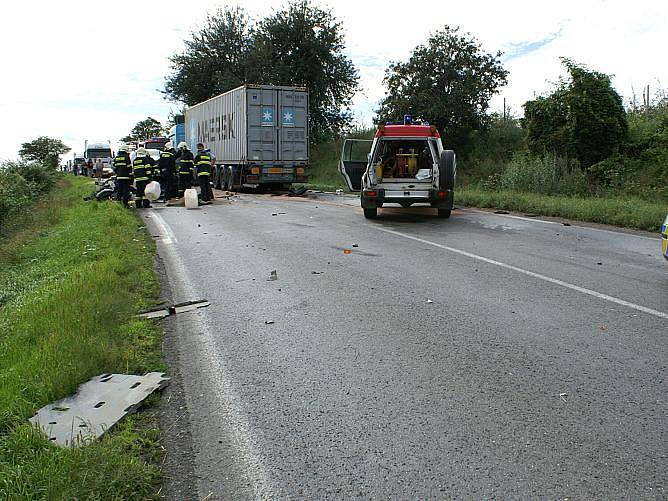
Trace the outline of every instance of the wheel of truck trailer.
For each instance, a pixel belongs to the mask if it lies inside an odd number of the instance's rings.
[[[450,190],[454,189],[456,178],[456,156],[454,150],[445,150],[440,154],[439,165],[439,182],[441,190]]]
[[[377,208],[373,207],[375,208],[363,208],[364,213],[364,217],[368,219],[375,219],[377,216]]]
[[[438,217],[441,218],[449,218],[451,215],[451,210],[449,209],[445,209],[439,208],[438,211]]]
[[[229,173],[227,168],[225,166],[222,171],[222,178],[223,178],[222,182],[223,186],[222,189],[227,191],[231,191],[231,185],[229,179]]]

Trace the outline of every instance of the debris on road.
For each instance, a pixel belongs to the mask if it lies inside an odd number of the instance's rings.
[[[352,247],[355,248],[359,247],[358,244],[353,244]]]
[[[274,281],[278,279],[277,272],[276,270],[272,270],[268,279],[268,281]]]
[[[428,298],[426,302],[429,304],[432,304],[433,302],[433,301],[429,299]]]
[[[265,320],[265,324],[270,325],[275,323],[275,322],[271,320],[267,320],[266,322]]]
[[[604,263],[600,262],[595,263],[598,265],[602,265]]]
[[[493,212],[495,213],[493,214],[509,214],[509,212],[507,211],[502,210],[498,210]]]
[[[567,393],[560,393],[559,395],[560,399],[564,402],[566,402],[568,397]]]
[[[571,224],[567,222],[561,223],[565,226],[571,226]]]
[[[321,271],[312,271],[311,274],[315,275],[319,275],[325,273]]]
[[[137,314],[138,317],[147,318],[163,318],[168,316],[190,311],[208,306],[211,304],[206,300],[194,300],[180,303],[166,307],[144,311]]]
[[[116,423],[128,414],[136,411],[142,402],[154,391],[163,389],[169,382],[170,378],[159,372],[151,372],[143,376],[120,374],[104,374],[93,378],[79,387],[77,393],[41,408],[29,421],[40,428],[52,442],[64,447],[76,447],[87,445],[101,436]]]
[[[343,190],[339,189],[336,189],[336,192],[335,192],[337,196],[342,196],[343,194]]]
[[[285,215],[288,213],[282,212],[279,212],[275,213],[270,214],[273,216],[281,215]]]
[[[307,187],[302,186],[298,188],[291,187],[288,193],[288,196],[295,197],[295,196],[299,197],[305,195],[307,191]]]
[[[347,255],[347,254],[351,254],[352,251],[349,249],[343,249],[343,253]]]

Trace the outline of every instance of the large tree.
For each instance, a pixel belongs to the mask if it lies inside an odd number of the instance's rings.
[[[343,52],[345,47],[342,24],[335,19],[331,11],[312,5],[308,0],[303,0],[292,3],[260,22],[257,30],[252,61],[263,68],[264,83],[308,87],[310,108],[310,134],[312,141],[319,142],[339,133],[347,128],[351,118],[348,110],[358,86],[358,73],[350,59]]]
[[[304,86],[309,90],[310,137],[315,143],[340,132],[350,122],[348,108],[358,87],[358,74],[351,61],[344,53],[343,28],[330,11],[311,4],[308,0],[289,2],[286,7],[254,24],[240,8],[223,9],[208,17],[200,31],[192,34],[192,39],[186,42],[186,51],[172,58],[172,74],[166,78],[165,93],[171,99],[192,105],[243,84],[258,84]]]
[[[137,123],[133,128],[129,135],[121,139],[122,142],[131,142],[140,141],[151,138],[151,137],[160,136],[164,133],[164,128],[159,121],[151,117],[147,117],[147,118]]]
[[[42,136],[34,140],[22,144],[19,154],[24,160],[38,162],[49,168],[57,169],[59,163],[59,155],[66,153],[72,149],[64,144],[60,139],[56,139],[44,136]]]
[[[259,68],[250,65],[250,52],[253,41],[253,24],[242,8],[226,8],[217,10],[214,14],[209,15],[198,32],[193,32],[190,40],[185,41],[186,48],[182,53],[175,55],[171,59],[173,73],[166,77],[165,93],[170,99],[192,105],[245,83],[253,83],[259,76]]]
[[[508,72],[502,67],[500,60],[501,53],[491,54],[485,52],[475,38],[468,34],[460,32],[459,28],[447,26],[430,36],[426,44],[417,46],[407,62],[393,62],[386,71],[384,81],[388,91],[377,112],[379,121],[401,120],[406,113],[429,121],[445,133],[444,142],[449,149],[466,150],[471,132],[485,126],[490,99],[507,81]]]
[[[578,159],[583,167],[587,168],[616,152],[626,139],[628,128],[626,113],[624,109],[622,99],[612,86],[609,76],[589,69],[570,60],[562,58],[562,62],[569,74],[569,78],[561,80],[555,90],[549,95],[524,103],[525,116],[524,120],[529,148],[535,153],[552,152],[562,156]]]

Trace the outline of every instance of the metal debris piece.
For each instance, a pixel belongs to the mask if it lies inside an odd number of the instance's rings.
[[[160,372],[151,372],[143,376],[119,374],[105,374],[98,376],[79,386],[77,393],[41,408],[29,421],[39,427],[53,443],[66,447],[79,447],[90,443],[101,436],[116,423],[128,414],[136,411],[143,400],[156,390],[160,390],[168,384],[170,379]]]
[[[194,310],[195,309],[206,307],[211,304],[205,300],[196,300],[194,301],[189,301],[176,304],[171,306],[140,312],[137,316],[144,318],[163,318],[167,316]]]
[[[560,393],[559,396],[562,401],[566,402],[568,397],[567,393]]]
[[[267,320],[266,322],[265,320],[265,324],[270,325],[275,323],[275,322],[271,320]]]
[[[277,272],[276,270],[272,270],[268,279],[268,281],[274,281],[278,279]]]
[[[432,304],[433,302],[433,300],[427,299],[427,301],[425,301],[429,304]]]
[[[352,244],[352,247],[355,248],[359,247],[358,244]]]

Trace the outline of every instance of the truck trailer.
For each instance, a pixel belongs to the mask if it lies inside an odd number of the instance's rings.
[[[281,86],[255,85],[244,85],[186,109],[185,116],[185,126],[186,142],[194,152],[198,143],[203,143],[210,151],[214,158],[213,181],[215,186],[222,189],[237,190],[244,188],[269,188],[288,187],[293,183],[306,183],[309,152],[308,121],[308,92],[305,88]]]

